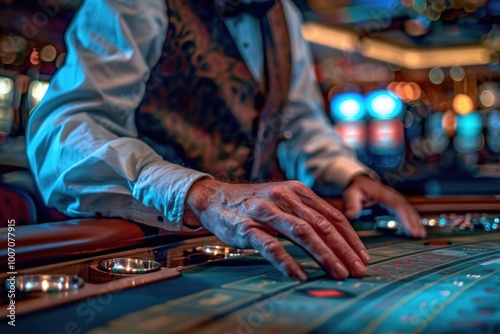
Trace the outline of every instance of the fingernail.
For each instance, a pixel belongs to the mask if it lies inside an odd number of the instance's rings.
[[[334,265],[334,269],[337,277],[341,279],[347,278],[349,275],[349,273],[345,266],[339,262],[335,262]]]
[[[300,279],[302,281],[307,281],[308,277],[306,273],[305,272],[301,270],[297,270],[295,274],[296,274],[296,277]]]
[[[366,265],[365,267],[361,262],[357,261],[355,261],[353,265],[354,272],[355,276],[359,277],[361,276],[365,276],[367,271]]]
[[[305,271],[299,270],[299,272],[297,273],[301,281],[307,281],[307,275]]]
[[[366,265],[368,265],[369,264],[371,260],[369,255],[365,250],[361,250],[360,252],[361,258]]]

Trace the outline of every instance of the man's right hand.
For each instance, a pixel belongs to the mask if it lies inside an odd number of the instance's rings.
[[[366,265],[370,262],[366,249],[348,221],[342,214],[316,195],[310,188],[297,181],[293,181],[247,184],[239,184],[227,183],[208,178],[204,178],[195,182],[188,192],[186,200],[186,212],[184,216],[184,224],[195,227],[202,225],[229,246],[240,248],[252,248],[256,250],[283,273],[297,280],[307,280],[307,274],[298,262],[289,254],[275,236],[279,234],[305,249],[334,279],[344,279],[348,277],[364,277],[367,271]]]

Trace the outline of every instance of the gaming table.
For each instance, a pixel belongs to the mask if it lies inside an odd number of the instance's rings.
[[[394,236],[387,228],[376,228],[358,232],[366,245],[372,260],[368,275],[362,279],[332,280],[302,249],[283,239],[286,249],[297,258],[309,274],[308,282],[296,282],[285,277],[253,250],[238,250],[227,247],[212,236],[204,234],[187,238],[169,235],[156,236],[155,240],[113,250],[90,253],[81,258],[23,268],[16,273],[18,278],[36,274],[61,274],[71,278],[68,291],[24,294],[16,290],[16,333],[165,333],[177,332],[196,333],[496,333],[500,333],[500,232],[477,228],[478,221],[494,223],[500,212],[499,199],[423,199],[411,200],[427,220],[449,216],[436,216],[441,207],[441,214],[455,212],[476,223],[476,228],[463,228],[463,222],[452,228],[428,225],[429,237],[423,241]],[[134,274],[105,270],[106,259],[132,259],[161,264],[156,268],[144,267]],[[4,320],[0,327],[1,333],[11,333],[13,329]],[[6,319],[8,302],[2,294],[2,318]],[[475,218],[480,211],[482,218]],[[73,275],[82,279],[77,282]]]

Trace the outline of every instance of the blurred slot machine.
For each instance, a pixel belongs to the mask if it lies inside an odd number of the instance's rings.
[[[335,123],[336,129],[346,145],[354,151],[359,160],[365,163],[369,163],[366,149],[367,135],[366,123],[365,118],[366,114],[365,97],[359,93],[349,92],[351,93],[342,93],[332,98],[330,102],[331,117]]]
[[[366,105],[369,120],[368,127],[368,152],[370,156],[371,163],[370,167],[379,172],[395,169],[402,165],[405,160],[405,135],[404,126],[402,120],[404,102],[393,92],[389,90],[378,90],[366,93]]]

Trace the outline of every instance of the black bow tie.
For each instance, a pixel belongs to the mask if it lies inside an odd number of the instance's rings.
[[[240,0],[214,0],[214,4],[217,11],[222,17],[234,17],[246,13],[250,14],[258,18],[263,16],[275,5],[276,1],[272,0],[257,1],[246,3]]]

